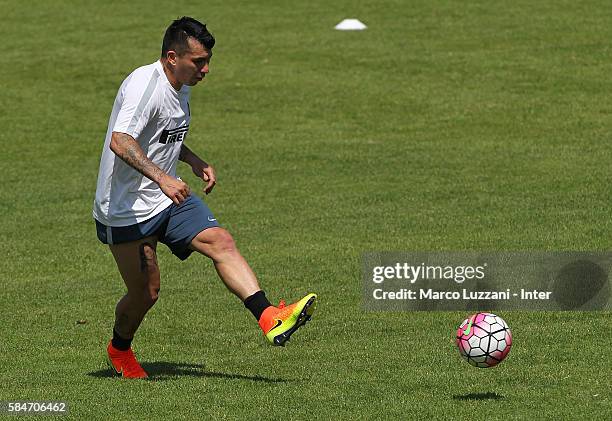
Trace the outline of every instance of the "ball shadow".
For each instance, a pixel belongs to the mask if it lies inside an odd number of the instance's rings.
[[[505,397],[494,392],[487,392],[483,393],[472,393],[461,395],[453,395],[453,399],[458,400],[464,401],[469,400],[497,400],[504,399]]]

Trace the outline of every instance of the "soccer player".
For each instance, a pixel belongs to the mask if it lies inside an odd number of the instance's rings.
[[[253,272],[236,247],[232,236],[220,226],[210,210],[199,197],[191,193],[190,187],[176,175],[178,161],[184,162],[205,182],[204,192],[209,195],[216,183],[215,170],[185,145],[191,117],[189,105],[190,89],[208,74],[215,40],[205,25],[190,17],[184,17],[172,22],[165,32],[160,60],[134,70],[123,82],[118,91],[110,117],[100,164],[93,214],[99,240],[110,248],[128,292],[116,304],[113,336],[107,347],[108,358],[115,371],[128,378],[146,378],[147,374],[136,360],[131,348],[131,342],[146,313],[157,301],[160,288],[160,274],[156,254],[158,242],[164,243],[179,259],[184,260],[194,251],[209,257],[213,262],[219,276],[230,291],[240,298],[257,320],[266,338],[274,345],[283,345],[298,328],[308,321],[314,312],[317,296],[311,293],[287,307],[281,302],[278,307],[272,306],[261,289]]]

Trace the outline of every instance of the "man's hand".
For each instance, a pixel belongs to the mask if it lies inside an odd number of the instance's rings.
[[[193,173],[207,183],[203,190],[205,194],[210,194],[216,183],[216,176],[213,167],[208,164],[194,153],[183,143],[180,151],[179,160],[183,161],[191,166]]]
[[[215,186],[216,182],[216,178],[215,173],[213,167],[208,164],[204,161],[200,159],[195,160],[191,166],[194,174],[205,182],[207,183],[203,190],[205,194],[209,194]]]
[[[165,174],[160,178],[159,186],[163,193],[175,203],[173,204],[179,205],[186,200],[187,197],[191,194],[189,186],[184,182],[169,175]]]

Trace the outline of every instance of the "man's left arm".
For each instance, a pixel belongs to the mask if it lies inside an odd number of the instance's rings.
[[[213,167],[208,164],[187,147],[184,143],[182,143],[179,156],[179,160],[184,162],[190,165],[195,175],[207,183],[204,189],[205,194],[209,194],[212,190],[216,183],[216,176]]]

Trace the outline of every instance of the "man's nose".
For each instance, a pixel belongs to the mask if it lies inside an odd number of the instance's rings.
[[[201,70],[201,72],[207,74],[209,71],[209,65],[207,64],[205,64]]]

